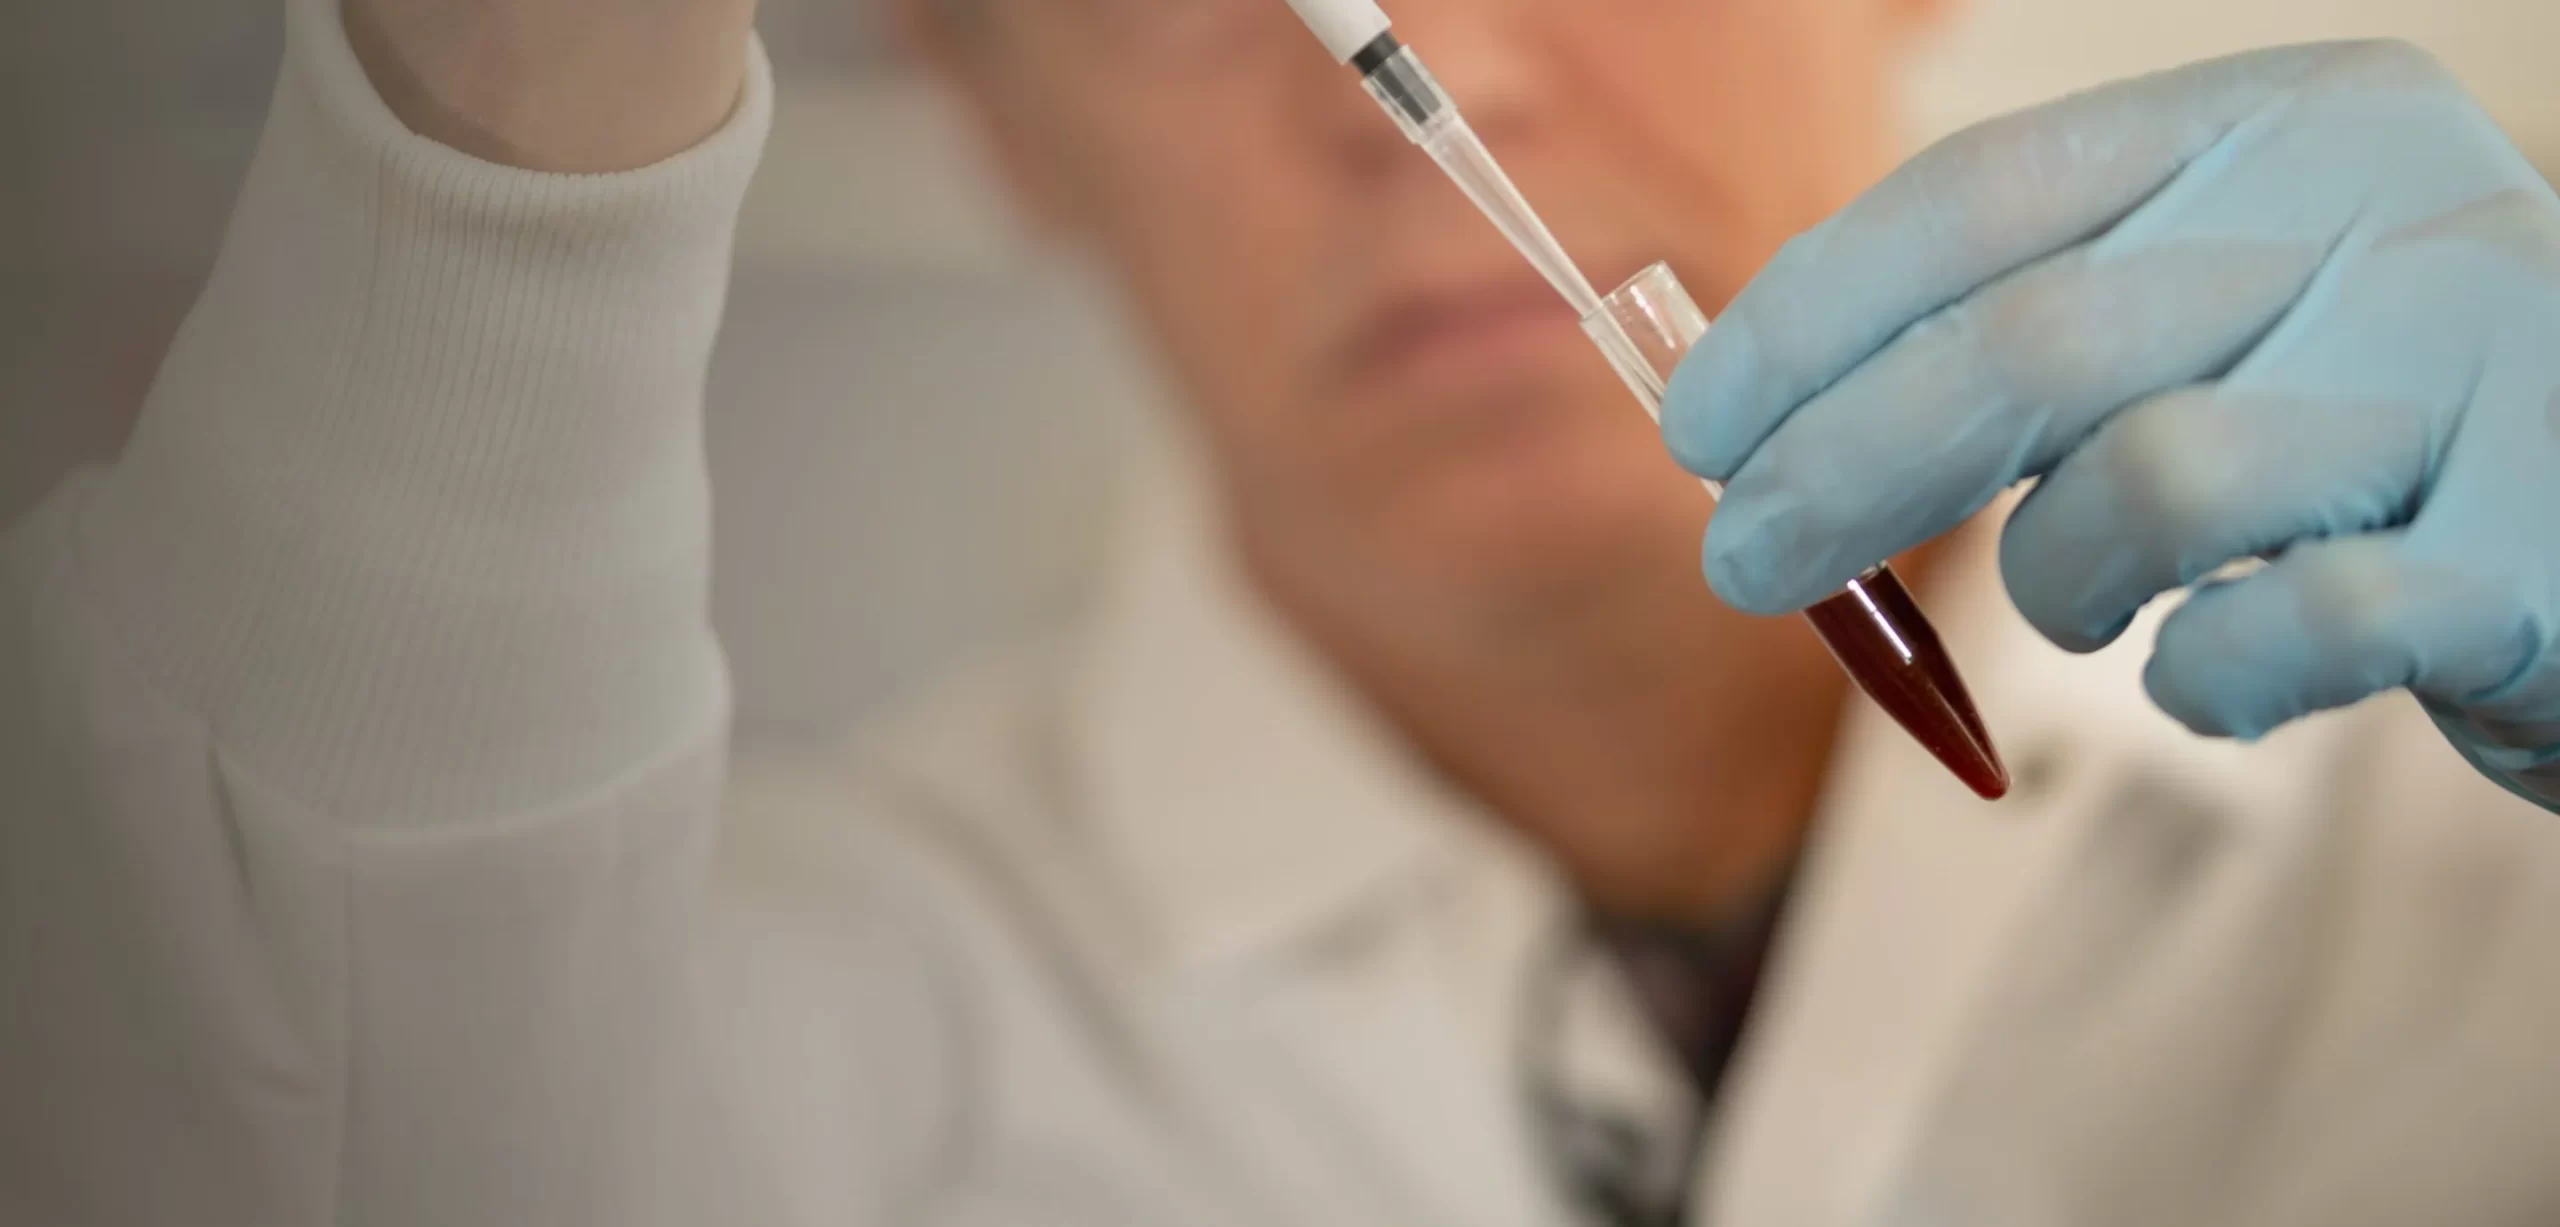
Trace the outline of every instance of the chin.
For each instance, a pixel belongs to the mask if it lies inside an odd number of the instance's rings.
[[[1704,491],[1669,460],[1649,431],[1593,431],[1508,455],[1482,456],[1413,482],[1393,510],[1396,526],[1385,535],[1411,575],[1487,608],[1526,612],[1581,605],[1631,582],[1652,583],[1665,568],[1695,568],[1697,544],[1711,504]]]

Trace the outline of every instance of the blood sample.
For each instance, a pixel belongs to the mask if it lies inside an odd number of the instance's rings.
[[[2010,787],[2008,773],[1949,654],[1901,580],[1881,564],[1848,584],[1844,590],[1804,612],[1837,661],[1861,689],[1968,786],[1987,799],[2000,799]],[[1656,264],[1635,275],[1583,319],[1584,328],[1646,410],[1658,420],[1668,379],[1683,355],[1708,331],[1708,320],[1665,265]],[[1721,498],[1722,487],[1707,481],[1708,491]]]
[[[1947,650],[1905,586],[1889,567],[1879,567],[1851,582],[1844,591],[1807,609],[1804,615],[1849,676],[1879,706],[1968,786],[1986,799],[1998,800],[2008,792],[2010,777]]]

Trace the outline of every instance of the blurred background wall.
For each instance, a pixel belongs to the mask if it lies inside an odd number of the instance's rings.
[[[738,275],[712,383],[710,433],[719,501],[717,609],[739,679],[741,734],[754,739],[808,735],[864,716],[966,652],[1043,620],[1076,600],[1102,544],[1116,473],[1147,440],[1154,391],[1099,294],[1014,231],[949,118],[869,26],[859,0],[765,0],[764,30],[782,81],[776,136],[743,224]],[[20,0],[0,18],[0,261],[0,517],[14,515],[71,464],[111,454],[173,325],[203,277],[262,111],[277,52],[278,0]],[[2560,0],[1977,0],[1911,67],[1908,98],[1913,141],[2085,84],[2241,47],[2312,38],[2393,34],[2429,45],[2463,75],[2549,173],[2560,166]]]

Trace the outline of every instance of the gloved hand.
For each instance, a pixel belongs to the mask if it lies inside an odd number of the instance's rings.
[[[2296,717],[2406,685],[2473,764],[2520,794],[2560,809],[2560,199],[2447,74],[2421,52],[2393,43],[2271,49],[2123,83],[1984,124],[1939,144],[1781,251],[1729,308],[1673,380],[1664,419],[1667,442],[1686,468],[1730,483],[1704,546],[1709,580],[1733,606],[1770,614],[1809,605],[1878,560],[1951,529],[2020,479],[2040,478],[2005,530],[2000,563],[2013,601],[2045,636],[2074,651],[2106,645],[2148,600],[2254,554],[2279,560],[2240,580],[2208,584],[2163,624],[2145,679],[2154,701],[2199,733],[2254,738]]]

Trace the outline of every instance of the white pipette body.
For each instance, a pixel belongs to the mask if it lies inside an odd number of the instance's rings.
[[[1318,38],[1337,62],[1347,64],[1372,42],[1389,31],[1391,22],[1374,0],[1288,0],[1290,6]]]

